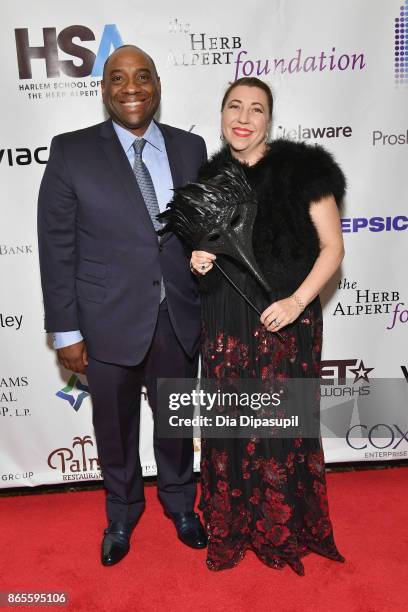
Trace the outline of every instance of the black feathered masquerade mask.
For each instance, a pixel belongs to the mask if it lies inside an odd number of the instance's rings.
[[[252,233],[257,210],[256,196],[247,181],[243,171],[237,164],[229,163],[224,166],[222,173],[198,183],[193,183],[175,190],[175,195],[168,209],[157,218],[168,223],[159,233],[173,232],[192,249],[205,251],[215,254],[227,255],[239,262],[251,273],[268,294],[271,290],[256,262],[252,247]]]

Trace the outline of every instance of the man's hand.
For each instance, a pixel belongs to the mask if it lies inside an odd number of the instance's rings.
[[[84,340],[79,342],[59,349],[57,349],[58,362],[66,369],[78,373],[85,374],[85,370],[88,364],[86,346]]]

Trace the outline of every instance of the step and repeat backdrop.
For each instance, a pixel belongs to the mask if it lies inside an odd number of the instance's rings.
[[[275,97],[272,136],[321,144],[334,154],[348,178],[348,190],[342,217],[346,256],[339,275],[324,292],[325,336],[322,374],[331,415],[334,410],[345,434],[338,438],[323,428],[326,462],[393,460],[408,458],[408,434],[388,416],[390,407],[398,398],[386,397],[376,424],[358,424],[359,437],[349,436],[360,401],[366,400],[375,379],[395,379],[398,388],[407,383],[408,292],[407,273],[408,186],[407,175],[408,129],[408,0],[380,2],[346,0],[337,3],[269,0],[255,0],[242,6],[231,0],[198,7],[187,1],[143,3],[136,0],[65,2],[20,0],[1,3],[0,42],[2,61],[0,171],[1,179],[0,270],[0,488],[101,479],[91,418],[91,402],[86,379],[59,368],[49,339],[44,332],[36,234],[36,209],[38,189],[47,160],[52,136],[100,122],[105,118],[100,89],[103,62],[113,49],[128,42],[142,47],[155,59],[162,82],[162,101],[159,120],[204,136],[210,153],[220,147],[220,101],[227,85],[241,76],[258,76],[271,84]],[[148,403],[142,397],[141,457],[145,476],[156,474],[152,445],[152,421]],[[199,440],[195,441],[198,467]]]

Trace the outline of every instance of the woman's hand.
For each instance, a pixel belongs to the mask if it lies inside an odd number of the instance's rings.
[[[210,271],[214,267],[212,262],[216,259],[216,255],[203,251],[193,251],[190,262],[190,267],[193,272],[199,274],[204,275]]]
[[[300,306],[294,297],[290,295],[290,297],[272,303],[262,314],[260,318],[261,321],[268,331],[275,332],[280,330],[284,327],[296,320],[303,310],[302,306]]]

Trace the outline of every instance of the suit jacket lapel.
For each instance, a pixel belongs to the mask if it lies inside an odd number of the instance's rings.
[[[118,178],[120,183],[124,188],[131,202],[133,209],[137,210],[140,219],[148,230],[157,240],[153,225],[131,167],[114,129],[110,119],[101,125],[100,134],[100,144],[114,172]]]

